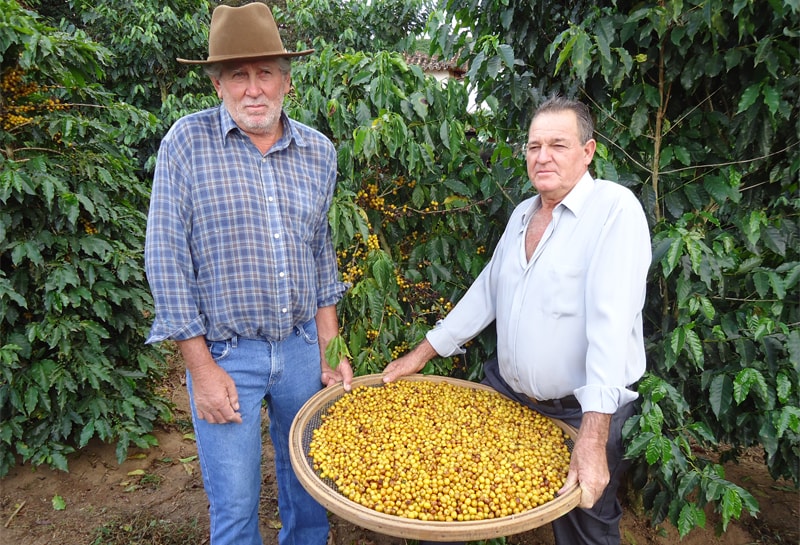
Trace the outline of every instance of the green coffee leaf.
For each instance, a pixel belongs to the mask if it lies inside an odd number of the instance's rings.
[[[60,511],[66,509],[66,502],[63,497],[59,495],[55,495],[52,499],[52,505],[54,510]]]

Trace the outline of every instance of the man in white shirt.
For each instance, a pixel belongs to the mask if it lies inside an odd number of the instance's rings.
[[[564,490],[578,482],[582,491],[580,506],[552,523],[558,545],[620,543],[619,524],[622,512],[616,494],[626,463],[621,438],[622,425],[632,414],[637,393],[629,388],[644,374],[645,364],[642,318],[647,274],[652,257],[648,226],[641,204],[630,190],[613,182],[593,178],[588,171],[596,147],[589,108],[579,102],[558,97],[547,100],[536,112],[529,127],[526,157],[528,175],[538,194],[517,205],[489,263],[452,311],[432,329],[418,346],[386,367],[385,383],[421,370],[432,357],[463,354],[462,346],[495,321],[497,333],[497,359],[484,364],[485,383],[549,417],[557,418],[579,429]]]

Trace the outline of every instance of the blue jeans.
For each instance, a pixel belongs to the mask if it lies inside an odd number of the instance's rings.
[[[212,424],[197,418],[193,400],[191,375],[187,372],[187,383],[204,486],[210,505],[211,545],[262,545],[258,516],[260,498],[262,445],[261,428],[262,401],[266,400],[269,417],[269,431],[275,454],[275,466],[278,488],[278,506],[282,526],[278,537],[279,545],[326,545],[329,528],[326,510],[309,495],[297,479],[291,466],[289,454],[289,431],[294,417],[305,402],[322,388],[320,377],[320,355],[315,321],[296,327],[292,335],[280,342],[238,338],[207,343],[215,360],[234,380],[238,392],[242,423]]]

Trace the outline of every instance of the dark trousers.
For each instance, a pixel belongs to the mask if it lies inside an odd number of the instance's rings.
[[[631,463],[624,459],[624,447],[622,443],[622,427],[625,422],[634,412],[634,404],[628,404],[617,411],[612,417],[608,443],[606,449],[610,480],[603,494],[594,506],[590,509],[575,508],[551,523],[557,545],[619,545],[621,541],[619,525],[622,514],[621,505],[616,496],[624,473]],[[556,407],[533,403],[527,396],[513,391],[500,375],[497,360],[493,359],[484,364],[485,377],[482,382],[508,397],[548,417],[560,420],[578,429],[582,420],[582,413],[580,408]],[[435,545],[432,541],[419,541],[420,545]],[[450,545],[458,545],[464,542],[451,542]]]

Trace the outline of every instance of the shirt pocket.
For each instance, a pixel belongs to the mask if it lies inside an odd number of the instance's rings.
[[[563,265],[558,265],[549,269],[546,277],[547,285],[542,287],[546,293],[545,302],[545,309],[553,318],[583,316],[585,312],[585,269],[577,266]]]
[[[311,243],[316,235],[321,222],[326,221],[326,196],[323,190],[324,177],[311,177],[309,172],[304,169],[297,173],[296,177],[289,185],[282,187],[283,197],[281,202],[282,220],[289,230],[300,240],[305,243]],[[291,187],[292,194],[288,194]]]

